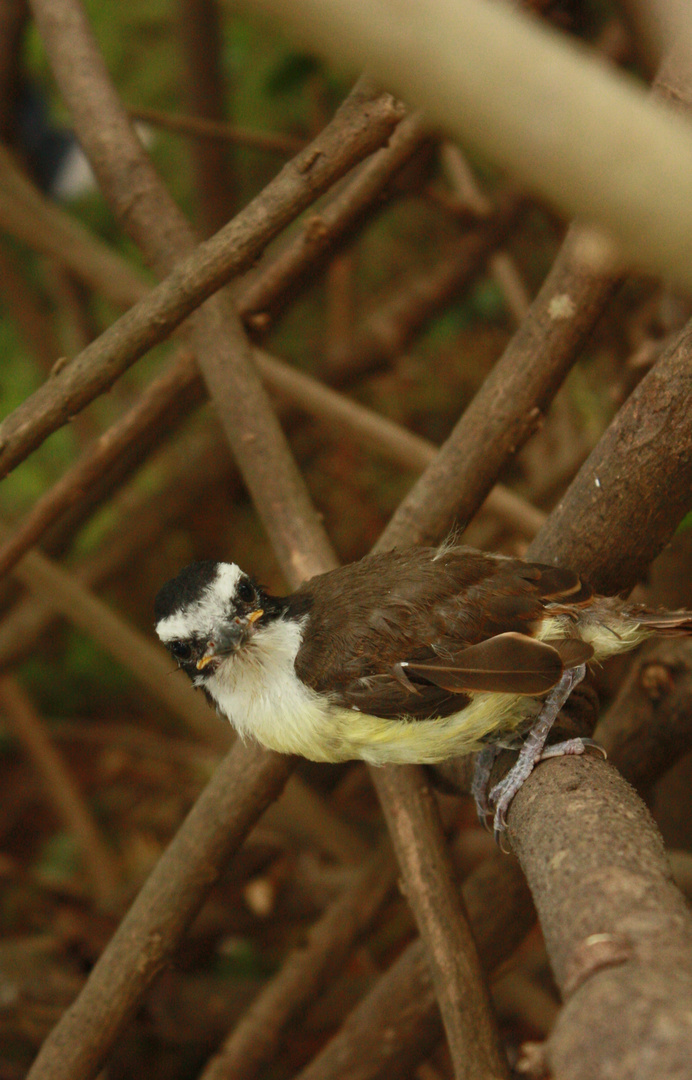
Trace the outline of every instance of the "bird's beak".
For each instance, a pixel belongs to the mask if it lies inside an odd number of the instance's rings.
[[[206,651],[195,664],[200,671],[207,667],[212,660],[235,652],[247,639],[251,632],[252,626],[264,613],[261,608],[249,614],[245,619],[236,618],[217,632],[213,638],[208,641]]]

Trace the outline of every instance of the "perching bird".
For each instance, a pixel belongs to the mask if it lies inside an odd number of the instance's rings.
[[[206,561],[192,564],[161,588],[155,603],[156,632],[180,666],[240,732],[275,750],[329,763],[358,758],[371,763],[431,763],[481,750],[473,789],[480,811],[486,810],[485,791],[494,749],[513,735],[530,732],[516,765],[488,796],[495,809],[495,834],[502,832],[511,799],[542,756],[550,727],[575,685],[584,677],[587,663],[630,649],[652,634],[692,633],[692,612],[656,612],[594,594],[575,572],[449,544],[436,548],[414,548],[377,554],[315,577],[287,597],[270,596],[233,563]],[[581,753],[589,740],[571,740],[545,753]]]

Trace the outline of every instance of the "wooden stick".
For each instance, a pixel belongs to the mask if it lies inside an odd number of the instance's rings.
[[[207,118],[163,111],[141,106],[127,110],[133,119],[140,120],[158,127],[197,139],[227,142],[290,157],[301,151],[305,145],[305,140],[288,134],[246,129],[222,121],[212,120]]]

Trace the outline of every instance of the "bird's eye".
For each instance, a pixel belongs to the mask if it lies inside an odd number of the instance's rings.
[[[169,650],[178,661],[184,662],[190,659],[192,655],[192,648],[188,643],[178,640],[174,640],[168,644]]]
[[[255,598],[255,589],[251,582],[247,579],[242,579],[237,586],[237,595],[240,600],[245,603],[251,603]]]

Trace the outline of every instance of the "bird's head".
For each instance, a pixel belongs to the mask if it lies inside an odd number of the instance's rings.
[[[204,685],[204,681],[248,643],[264,622],[280,614],[277,600],[269,596],[234,563],[206,561],[191,564],[161,588],[155,600],[156,633],[181,667],[197,685]]]

